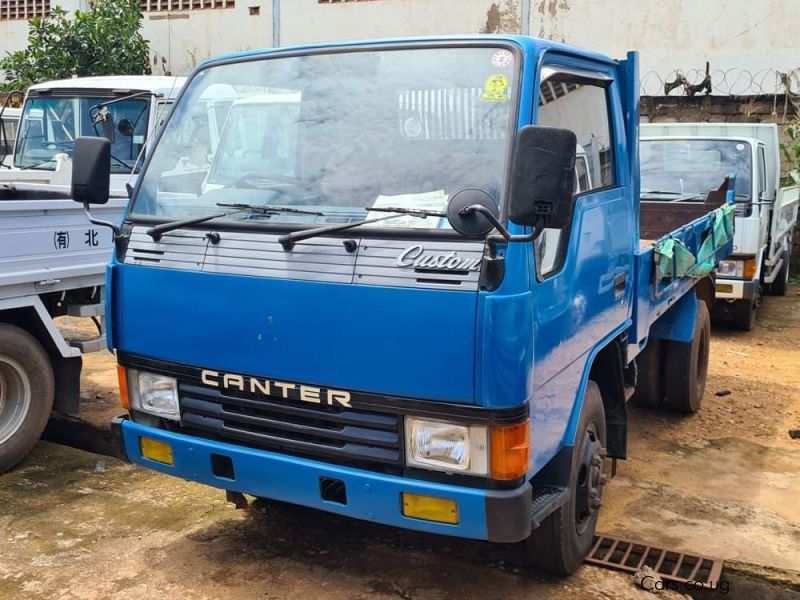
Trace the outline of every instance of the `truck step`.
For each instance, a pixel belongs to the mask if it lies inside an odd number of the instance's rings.
[[[105,311],[105,304],[101,302],[102,303],[88,304],[71,304],[67,306],[67,315],[75,317],[90,317],[103,316]]]
[[[78,348],[83,353],[87,353],[99,351],[106,347],[107,343],[105,333],[95,338],[79,340],[68,340],[68,344],[72,347]]]
[[[533,486],[533,498],[531,514],[531,525],[532,529],[538,528],[548,516],[554,512],[569,499],[569,492],[567,488],[548,486]]]

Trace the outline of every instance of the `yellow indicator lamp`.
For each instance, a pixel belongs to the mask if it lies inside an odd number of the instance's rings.
[[[141,453],[143,457],[160,463],[172,466],[174,462],[173,452],[171,446],[167,443],[149,438],[145,437],[140,437],[140,445]]]
[[[729,284],[717,283],[716,286],[716,290],[717,292],[726,293],[732,293],[733,291],[733,285]]]
[[[455,500],[402,492],[402,511],[404,516],[423,520],[439,522],[449,524],[458,524],[458,506]]]

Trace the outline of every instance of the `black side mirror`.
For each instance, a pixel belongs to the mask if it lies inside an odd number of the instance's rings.
[[[84,204],[105,204],[109,201],[110,189],[110,141],[103,137],[79,137],[75,142],[72,160],[72,196],[75,201]]]
[[[526,126],[519,132],[514,153],[508,217],[517,224],[528,226],[540,224],[544,227],[561,229],[569,225],[572,218],[577,138],[574,132],[566,129],[532,126]]]
[[[118,132],[125,137],[129,137],[133,136],[134,132],[134,125],[130,119],[122,118],[117,126]]]

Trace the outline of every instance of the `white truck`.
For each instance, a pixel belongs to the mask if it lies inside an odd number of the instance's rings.
[[[52,409],[71,413],[78,412],[82,353],[105,348],[103,291],[106,267],[114,241],[111,230],[92,221],[82,208],[71,200],[72,153],[78,136],[111,136],[111,186],[113,198],[103,208],[95,211],[95,217],[119,224],[128,200],[126,186],[138,172],[142,159],[184,82],[183,78],[131,76],[74,79],[36,84],[28,90],[22,109],[12,157],[0,171],[0,474],[19,462],[39,438]],[[94,319],[98,334],[88,339],[66,339],[54,321],[65,315]]]
[[[755,326],[757,310],[763,293],[783,296],[787,288],[793,231],[800,201],[800,186],[780,187],[781,172],[778,128],[776,124],[708,123],[658,123],[641,125],[641,183],[643,200],[679,203],[702,201],[709,190],[717,187],[724,176],[733,172],[736,176],[736,210],[733,252],[729,259],[721,262],[716,272],[716,300],[711,316],[748,331]]]

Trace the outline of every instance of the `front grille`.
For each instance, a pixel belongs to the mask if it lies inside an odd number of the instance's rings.
[[[275,450],[341,464],[361,464],[380,471],[382,467],[401,466],[403,462],[402,419],[398,415],[369,411],[349,409],[289,400],[277,397],[264,397],[252,395],[233,395],[196,385],[181,383],[179,389],[182,428],[189,433],[200,433],[217,440],[262,449]]]

